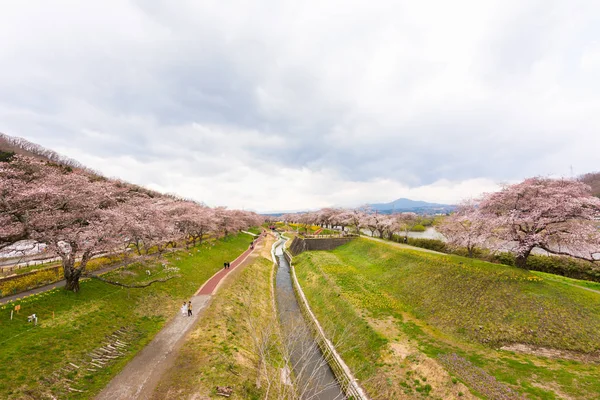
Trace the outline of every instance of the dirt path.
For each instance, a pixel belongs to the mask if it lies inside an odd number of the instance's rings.
[[[600,294],[600,290],[598,290],[579,285],[568,282],[558,279],[554,279],[550,277],[546,276],[542,278],[555,282],[563,284],[581,289]]]
[[[146,399],[150,398],[163,373],[171,366],[176,358],[178,350],[184,342],[187,334],[202,315],[202,310],[209,306],[212,296],[216,291],[225,277],[237,269],[249,264],[260,252],[264,245],[264,239],[260,239],[254,250],[248,249],[231,263],[231,269],[221,270],[211,277],[196,293],[191,299],[194,312],[193,317],[185,317],[179,314],[172,318],[147,346],[134,357],[117,376],[116,375],[96,398],[98,400],[113,400]]]
[[[435,254],[443,255],[447,255],[447,254],[431,250],[418,247],[412,246],[406,244],[394,242],[378,238],[376,238],[368,236],[361,236],[361,238],[363,238],[387,244],[391,246],[399,247],[401,248],[413,250],[430,253]]]

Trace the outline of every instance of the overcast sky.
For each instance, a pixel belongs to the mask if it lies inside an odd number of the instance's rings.
[[[50,147],[108,175],[216,205],[264,211],[360,205],[366,202],[386,202],[400,197],[449,203],[495,189],[499,183],[516,181],[529,176],[571,176],[600,169],[600,2],[596,0],[350,1],[250,1],[124,1],[16,1],[5,0],[0,3],[0,131]]]

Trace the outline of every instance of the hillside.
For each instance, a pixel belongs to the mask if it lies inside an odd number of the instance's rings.
[[[591,398],[600,391],[600,383],[596,378],[600,372],[600,340],[597,333],[600,329],[600,284],[591,291],[575,286],[577,281],[571,280],[566,284],[520,269],[454,256],[433,254],[399,248],[392,243],[379,243],[360,238],[331,252],[305,252],[294,259],[301,283],[317,316],[334,340],[342,340],[356,344],[341,351],[373,393],[381,393],[382,386],[388,391],[382,398],[396,398],[400,395],[428,390],[437,398],[456,398],[457,394],[452,385],[458,380],[466,385],[474,394],[491,399],[518,398],[517,393],[527,394],[529,398],[556,398],[561,393],[578,398]],[[396,384],[386,385],[387,381],[397,382],[398,376],[407,378]],[[412,363],[413,359],[416,364],[429,366],[429,372]],[[344,328],[341,322],[357,328]],[[567,361],[569,369],[562,368]]]

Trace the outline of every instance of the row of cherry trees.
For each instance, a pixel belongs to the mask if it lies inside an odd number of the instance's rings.
[[[16,155],[8,162],[0,162],[0,249],[21,240],[30,239],[47,244],[47,249],[61,257],[67,290],[79,291],[79,278],[84,274],[88,261],[95,255],[106,252],[122,251],[131,246],[140,254],[154,248],[162,252],[166,246],[185,241],[186,245],[197,245],[208,235],[220,236],[262,223],[262,218],[254,213],[222,208],[210,208],[196,202],[164,195],[124,182],[105,178],[89,171],[62,164]]]
[[[527,260],[533,249],[538,248],[552,254],[569,256],[593,262],[600,261],[600,198],[593,196],[589,185],[579,180],[539,178],[530,178],[518,184],[508,185],[498,192],[485,194],[481,198],[462,202],[452,214],[435,227],[447,239],[450,246],[466,248],[471,257],[476,248],[485,248],[497,251],[511,251],[516,255],[516,266],[525,268]],[[369,230],[373,236],[390,239],[393,234],[402,233],[406,236],[413,227],[421,222],[422,217],[413,213],[404,213],[388,215],[376,213],[364,207],[356,209],[325,208],[318,211],[300,214],[287,214],[281,217],[286,222],[298,223],[305,226],[318,225],[346,230],[351,229],[358,233],[362,230]]]
[[[589,185],[577,180],[538,178],[530,178],[518,184],[508,185],[498,192],[486,194],[477,200],[463,202],[454,213],[437,228],[448,238],[450,245],[466,247],[471,255],[476,247],[483,247],[495,250],[512,251],[516,257],[516,265],[525,269],[527,260],[533,249],[540,248],[551,254],[569,256],[593,262],[600,261],[600,198],[593,196]]]
[[[343,232],[352,231],[359,234],[362,230],[369,230],[372,236],[391,239],[393,234],[403,232],[405,235],[417,225],[422,222],[423,217],[411,212],[392,214],[381,214],[373,211],[367,207],[362,207],[354,209],[332,208],[324,208],[318,211],[299,214],[286,214],[281,217],[282,220],[289,223],[297,223],[307,227],[311,225],[318,225],[324,227],[336,228],[342,230]]]

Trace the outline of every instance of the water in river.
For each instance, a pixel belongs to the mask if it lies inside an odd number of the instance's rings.
[[[332,400],[344,399],[345,397],[332,372],[315,342],[308,326],[305,321],[293,290],[289,264],[283,255],[281,247],[276,250],[279,265],[276,277],[276,297],[280,321],[284,337],[284,344],[290,357],[295,380],[301,399]]]

